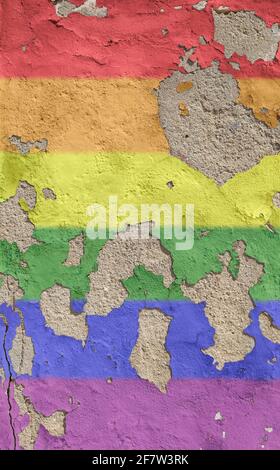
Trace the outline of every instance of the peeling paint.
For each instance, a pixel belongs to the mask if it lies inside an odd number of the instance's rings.
[[[79,6],[77,6],[73,3],[67,0],[59,0],[55,1],[51,0],[54,4],[57,15],[61,17],[67,17],[71,14],[78,13],[84,16],[95,17],[103,18],[107,16],[107,7],[96,7],[96,0],[86,0]]]
[[[19,375],[26,374],[31,376],[32,372],[34,353],[34,348],[32,338],[26,335],[26,334],[23,322],[21,325],[17,327],[15,336],[13,340],[12,347],[9,351],[9,354],[14,371]]]
[[[221,72],[217,63],[213,63],[211,67],[197,70],[186,75],[176,72],[161,82],[158,93],[160,121],[169,143],[171,155],[176,156],[214,180],[219,184],[223,184],[239,172],[245,171],[260,162],[263,156],[279,152],[280,127],[273,129],[256,119],[253,114],[242,105],[237,103],[239,91],[237,82],[232,76]],[[178,94],[177,89],[183,81],[193,84],[185,91]],[[189,112],[182,114],[180,105],[183,101]],[[227,159],[223,158],[226,153]]]
[[[259,319],[260,328],[262,332],[262,333],[266,338],[272,342],[279,344],[280,344],[280,327],[275,325],[270,315],[265,312],[264,312],[260,314]]]
[[[34,187],[25,182],[21,182],[18,187],[15,195],[6,201],[0,203],[0,217],[1,221],[0,230],[0,239],[5,239],[11,243],[16,242],[19,248],[24,251],[31,245],[38,243],[33,237],[34,226],[30,221],[26,210],[34,209],[36,202],[36,193]]]
[[[84,236],[85,235],[81,234],[69,241],[69,251],[68,256],[65,262],[64,263],[65,266],[77,266],[80,264],[82,256],[84,255]]]
[[[89,315],[101,315],[105,316],[109,314],[113,308],[120,307],[128,296],[127,291],[121,281],[127,279],[133,275],[135,267],[140,265],[144,266],[147,270],[163,277],[163,282],[164,286],[169,287],[174,280],[174,276],[172,272],[172,262],[170,254],[163,249],[159,240],[151,237],[147,239],[137,240],[123,238],[124,234],[120,234],[113,240],[108,240],[98,255],[98,270],[90,275],[90,290],[87,296],[87,300],[84,311]]]
[[[214,39],[224,46],[224,53],[226,58],[231,58],[234,53],[237,53],[239,56],[246,55],[249,61],[253,63],[260,59],[267,61],[273,61],[277,52],[280,39],[280,30],[276,24],[270,28],[266,26],[265,22],[252,11],[223,12],[223,11],[218,12],[213,9],[213,15],[215,28]]]
[[[230,254],[227,252],[219,257],[223,267],[221,274],[210,274],[193,286],[182,284],[182,293],[196,303],[206,301],[205,312],[211,326],[215,327],[214,341],[214,345],[202,351],[205,354],[209,354],[213,359],[217,369],[222,370],[226,362],[232,362],[242,360],[245,356],[251,352],[255,344],[255,340],[243,331],[249,326],[251,322],[249,314],[254,305],[249,294],[248,290],[256,284],[260,279],[263,273],[263,265],[257,262],[252,258],[246,256],[245,252],[246,244],[242,241],[238,241],[234,246],[239,258],[238,278],[233,279],[228,269],[231,258]]]
[[[138,375],[143,379],[145,379],[152,383],[162,392],[167,392],[166,386],[171,378],[170,360],[170,356],[166,349],[165,343],[168,330],[172,318],[167,316],[159,310],[155,309],[144,309],[139,312],[139,329],[138,338],[130,357],[131,366],[135,368]]]
[[[46,290],[42,293],[40,303],[41,309],[46,321],[46,325],[53,330],[56,335],[68,336],[78,340],[85,344],[88,334],[88,328],[85,316],[85,314],[76,314],[71,311],[70,304],[70,289],[55,284],[54,286]]]
[[[51,436],[58,437],[65,435],[65,429],[66,413],[63,411],[56,411],[49,416],[46,416],[36,411],[29,398],[24,395],[24,386],[20,384],[14,383],[14,397],[20,411],[20,416],[28,415],[29,422],[19,434],[18,436],[19,444],[22,449],[29,450],[35,449],[34,448],[41,425],[48,431]]]
[[[37,149],[42,152],[46,152],[47,151],[48,143],[47,139],[44,139],[32,141],[25,141],[27,142],[22,141],[21,137],[15,135],[11,135],[13,136],[9,137],[9,141],[11,145],[15,146],[22,155],[28,155],[32,148]]]

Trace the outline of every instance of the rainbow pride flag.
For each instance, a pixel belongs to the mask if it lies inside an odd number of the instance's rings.
[[[280,134],[278,121],[280,114],[280,10],[278,0],[97,0],[4,0],[0,2],[1,24],[0,101],[0,304],[0,449],[280,449]],[[161,208],[158,237],[139,238],[116,234],[109,238],[106,224],[112,199],[122,208],[110,226],[114,233],[120,222],[138,228],[155,221],[142,212],[143,206],[156,205]],[[167,208],[181,207],[184,226],[189,222],[184,215],[185,206],[193,207],[193,225],[188,233],[192,237],[186,249],[179,249],[174,216],[163,212]],[[90,236],[96,214],[105,216],[104,237]]]

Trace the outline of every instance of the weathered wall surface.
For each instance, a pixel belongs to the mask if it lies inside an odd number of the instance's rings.
[[[179,449],[280,449],[280,185],[280,0],[102,0],[0,0],[1,26],[0,99],[0,449]],[[194,244],[190,250],[177,251],[175,238],[165,239],[163,229],[157,239],[130,239],[127,231],[111,239],[90,239],[87,235],[88,207],[97,203],[108,209],[110,196],[117,196],[119,204],[131,204],[138,210],[142,204],[194,204]],[[149,220],[136,213],[130,222],[134,231],[141,231]]]

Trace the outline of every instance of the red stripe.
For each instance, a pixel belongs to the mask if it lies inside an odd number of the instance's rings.
[[[252,9],[270,25],[280,20],[279,0],[209,0],[207,8],[199,12],[191,7],[197,0],[98,0],[98,6],[108,6],[109,16],[105,19],[85,17],[75,13],[67,18],[58,18],[50,0],[0,0],[0,7],[2,15],[1,52],[1,62],[0,77],[97,77],[101,78],[125,76],[136,77],[165,77],[172,70],[178,68],[179,57],[182,52],[178,45],[182,44],[186,47],[197,46],[196,56],[203,67],[209,65],[213,59],[220,59],[223,69],[239,77],[262,76],[280,76],[279,59],[269,64],[260,60],[252,66],[245,58],[240,59],[241,71],[235,71],[227,65],[222,53],[223,48],[216,43],[204,47],[198,43],[199,36],[203,35],[211,42],[213,35],[213,24],[211,7],[221,5],[230,5],[231,9]],[[168,28],[169,34],[163,36],[162,29]],[[179,10],[173,8],[178,5],[184,7]],[[75,0],[79,5],[83,0]],[[164,9],[164,13],[160,13],[160,9]]]

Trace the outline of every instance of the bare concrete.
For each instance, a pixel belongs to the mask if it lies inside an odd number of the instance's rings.
[[[165,287],[169,287],[175,278],[172,272],[172,260],[170,254],[164,251],[159,240],[154,238],[144,239],[127,239],[128,234],[123,233],[118,235],[116,239],[112,240],[108,240],[98,255],[98,271],[90,274],[90,290],[87,296],[87,302],[83,310],[89,315],[100,315],[105,316],[109,314],[113,308],[117,308],[121,306],[127,297],[127,292],[121,281],[127,279],[133,275],[135,267],[141,265],[155,274],[163,276],[163,283]]]
[[[48,431],[51,436],[59,437],[65,435],[65,430],[66,412],[62,411],[57,411],[48,416],[46,416],[36,411],[29,398],[24,395],[24,386],[20,384],[14,383],[14,397],[20,411],[21,416],[27,414],[29,419],[27,426],[18,434],[19,444],[22,449],[27,450],[33,450],[39,431],[41,425]]]
[[[279,209],[280,209],[280,192],[278,192],[274,194],[273,199],[273,203],[275,206],[276,207]]]
[[[130,357],[131,366],[136,369],[137,374],[143,379],[145,379],[152,383],[162,392],[166,392],[166,388],[167,384],[171,378],[170,360],[170,356],[166,349],[165,344],[169,326],[172,318],[166,315],[157,309],[142,309],[139,314],[139,323],[138,338]]]
[[[3,386],[3,382],[5,381],[5,372],[3,368],[1,366],[0,371],[0,379],[2,383]]]
[[[84,252],[84,236],[85,235],[81,234],[69,241],[69,251],[68,256],[66,260],[63,264],[66,266],[76,266],[80,264],[81,258],[83,256]]]
[[[254,305],[248,292],[249,289],[258,282],[264,271],[263,265],[251,258],[245,255],[245,243],[239,240],[234,246],[239,258],[239,270],[237,279],[233,279],[228,269],[231,258],[230,254],[227,252],[219,257],[223,266],[221,274],[208,274],[205,278],[200,280],[196,285],[192,286],[184,284],[181,287],[183,294],[195,303],[206,301],[205,312],[211,326],[215,329],[214,340],[214,345],[202,351],[204,353],[210,355],[213,359],[217,369],[221,370],[226,362],[234,362],[242,360],[254,347],[254,339],[243,332],[249,326],[251,322],[249,314]]]
[[[268,28],[263,20],[257,16],[253,11],[243,11],[231,12],[219,10],[212,10],[215,30],[213,39],[223,45],[225,49],[224,52],[226,58],[230,58],[235,53],[241,56],[246,55],[249,61],[253,63],[259,59],[269,61],[273,61],[277,53],[280,37],[280,32],[276,24],[272,28]]]
[[[88,327],[84,313],[76,314],[71,311],[70,304],[70,290],[57,284],[41,293],[40,307],[46,321],[46,325],[53,330],[56,335],[68,336],[81,341],[84,345],[88,335]]]
[[[18,300],[24,295],[23,290],[19,287],[19,283],[18,282],[13,276],[0,273],[0,305],[5,304],[8,306],[13,308],[16,300]]]
[[[199,11],[201,11],[205,9],[207,5],[208,0],[202,0],[192,6],[195,9]]]
[[[191,73],[185,74],[174,72],[170,77],[163,80],[159,86],[158,97],[160,121],[168,141],[171,154],[178,157],[207,176],[213,179],[219,184],[223,184],[237,173],[245,171],[259,163],[263,156],[277,154],[280,150],[280,127],[271,128],[255,118],[252,111],[237,103],[239,92],[237,82],[231,75],[220,72],[218,63],[214,63],[209,67],[202,70],[198,68]],[[184,91],[183,86],[188,81],[191,85]],[[184,103],[187,113],[182,111],[182,103]]]
[[[73,3],[69,1],[65,0],[52,1],[55,6],[56,14],[61,17],[66,17],[73,13],[78,13],[84,16],[98,17],[102,18],[107,16],[107,7],[96,7],[96,0],[85,0],[84,3],[79,6],[77,6]]]
[[[25,155],[29,154],[30,150],[35,149],[39,150],[41,152],[46,152],[48,147],[48,140],[44,138],[39,140],[31,141],[23,141],[21,137],[20,136],[12,135],[13,136],[9,137],[9,142],[16,147],[19,152],[23,155]]]
[[[265,312],[264,312],[259,315],[259,323],[262,334],[273,343],[280,344],[280,328],[273,324],[273,321],[270,315]]]
[[[31,237],[35,228],[30,221],[27,213],[21,206],[24,202],[26,206],[26,210],[33,209],[36,203],[36,192],[34,187],[25,182],[20,182],[16,194],[12,197],[0,204],[0,240],[6,239],[10,243],[16,242],[20,250],[25,251],[30,246],[39,242]]]
[[[34,348],[33,343],[31,337],[27,336],[25,330],[23,322],[21,322],[21,325],[16,328],[16,333],[12,343],[12,347],[9,351],[9,356],[11,360],[14,371],[19,375],[26,374],[32,376],[32,371],[34,355]]]
[[[56,199],[56,196],[53,190],[49,188],[44,188],[42,191],[45,198],[45,199],[49,199],[54,200]]]

